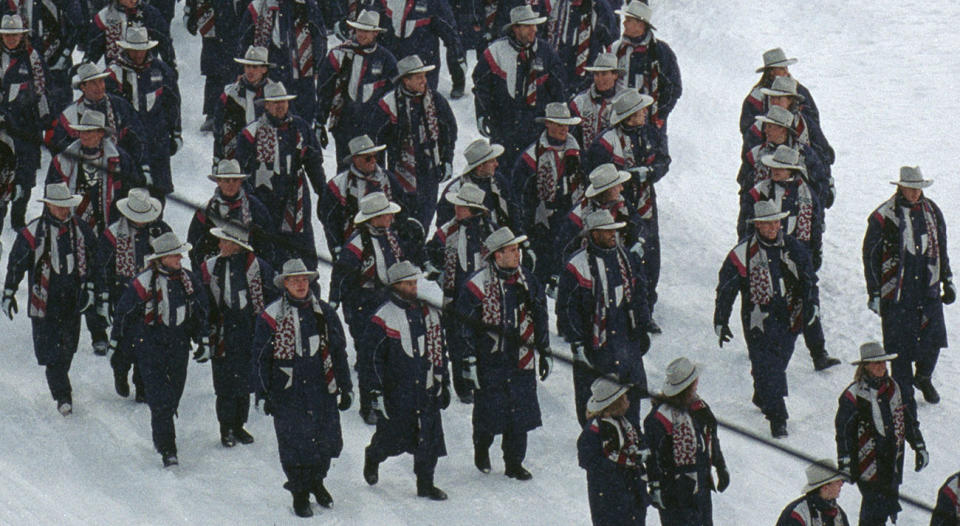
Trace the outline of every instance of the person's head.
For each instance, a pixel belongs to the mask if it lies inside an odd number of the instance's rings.
[[[105,95],[105,78],[95,78],[80,83],[79,87],[85,99],[92,102],[99,102]]]
[[[361,47],[365,47],[370,45],[374,43],[377,37],[378,33],[377,31],[373,31],[360,29],[355,29],[354,33],[354,37],[357,42]]]
[[[397,282],[391,285],[391,288],[401,297],[407,299],[414,299],[417,297],[418,289],[418,282],[415,278],[410,280],[405,280]]]
[[[266,112],[273,117],[278,119],[282,119],[286,117],[289,110],[289,101],[285,100],[268,101],[270,100],[264,102],[264,107]]]
[[[887,373],[887,361],[871,361],[869,362],[865,362],[860,365],[866,375],[871,378],[883,378]]]
[[[518,268],[520,264],[521,254],[519,244],[515,243],[506,246],[494,252],[493,256],[495,264],[500,268],[506,270],[512,270]]]
[[[697,378],[688,386],[678,393],[672,396],[664,398],[664,402],[675,407],[684,409],[689,408],[692,403],[697,399],[697,390],[699,382],[699,378]]]
[[[268,66],[258,65],[250,65],[248,64],[243,66],[243,73],[245,80],[249,83],[254,85],[258,84],[266,77],[268,70]]]
[[[602,203],[608,203],[612,202],[617,201],[621,198],[623,188],[623,184],[618,184],[614,186],[605,190],[596,197]]]
[[[569,127],[570,126],[549,121],[545,121],[544,125],[548,136],[553,139],[559,141],[566,141],[569,131]]]
[[[377,153],[365,153],[363,154],[353,155],[351,158],[352,163],[358,171],[365,175],[371,174],[375,172],[377,167],[378,157]]]
[[[162,256],[159,260],[161,265],[169,269],[174,270],[180,270],[182,261],[182,254],[178,253]]]
[[[312,279],[310,275],[292,275],[283,278],[283,284],[284,288],[289,295],[295,299],[302,300],[308,296]]]
[[[124,8],[130,9],[134,8],[138,5],[139,1],[140,0],[117,0],[119,5]]]
[[[787,95],[778,95],[776,96],[769,96],[768,100],[771,105],[778,106],[785,109],[790,109],[794,106],[795,98],[791,96]]]
[[[460,220],[466,219],[471,217],[480,211],[479,210],[469,206],[455,205],[454,208],[455,219]]]
[[[49,203],[45,203],[45,204],[51,215],[60,221],[64,221],[70,216],[72,212],[72,208],[68,207],[60,206]]]
[[[401,78],[402,86],[408,91],[418,94],[425,94],[427,87],[427,80],[426,73],[422,72],[408,74]]]
[[[629,397],[628,399],[627,393],[624,393],[608,406],[601,411],[600,416],[603,417],[621,417],[625,415],[630,406]]]
[[[617,231],[615,230],[598,229],[590,231],[591,240],[598,246],[602,248],[613,248],[617,242]]]
[[[489,160],[482,163],[478,166],[474,170],[476,174],[481,177],[490,177],[494,176],[499,165],[497,157]]]
[[[644,36],[648,27],[647,23],[641,19],[629,16],[625,16],[623,19],[623,36],[630,38],[638,38]]]
[[[9,50],[13,50],[19,47],[24,42],[25,36],[29,31],[29,25],[24,23],[23,19],[18,13],[2,15],[2,26],[3,32],[0,37],[5,48]]]
[[[787,168],[771,168],[770,171],[771,175],[771,179],[778,182],[786,181],[790,178],[792,174],[792,170]]]
[[[914,188],[906,186],[898,186],[899,191],[904,198],[910,203],[913,204],[917,203],[923,194],[923,190],[920,188]]]
[[[844,482],[842,479],[830,482],[821,486],[817,490],[818,495],[824,500],[829,501],[836,500],[839,496],[843,486]]]
[[[767,122],[768,123],[763,123],[763,133],[767,142],[778,145],[786,143],[789,135],[789,131],[786,127]]]
[[[649,110],[648,106],[640,109],[627,117],[623,122],[628,127],[640,126],[646,124]]]
[[[587,419],[611,417],[615,418],[624,416],[631,405],[628,398],[629,388],[602,376],[592,382],[590,389],[590,396],[586,404],[586,415]]]
[[[79,131],[78,134],[81,145],[85,148],[99,148],[105,135],[105,131],[102,129],[95,129],[97,130]]]
[[[150,50],[138,49],[126,49],[125,52],[129,58],[132,63],[136,65],[141,65],[145,63]]]
[[[392,225],[394,220],[395,214],[391,213],[387,213],[385,214],[379,215],[369,219],[367,222],[371,227],[379,229],[384,229],[388,228]]]
[[[243,178],[229,177],[221,177],[216,179],[217,185],[222,195],[226,197],[233,197],[238,194],[244,180]]]
[[[510,29],[514,39],[522,45],[532,45],[536,40],[538,27],[536,25],[528,24],[515,24]]]
[[[771,241],[775,240],[778,236],[781,228],[781,223],[779,219],[775,220],[765,221],[756,221],[754,225],[760,237],[766,240]]]
[[[234,242],[226,239],[220,238],[218,241],[218,245],[220,256],[224,257],[228,257],[241,252],[243,250],[241,246]]]
[[[613,89],[619,77],[618,71],[614,70],[607,70],[603,71],[597,71],[593,73],[593,79],[596,90],[602,92]]]

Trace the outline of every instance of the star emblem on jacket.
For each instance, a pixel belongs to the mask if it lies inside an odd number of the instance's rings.
[[[292,387],[293,381],[292,377],[293,371],[293,367],[284,367],[279,367],[280,371],[287,375],[287,379],[285,384],[283,388],[285,390]]]
[[[761,330],[759,331],[764,333],[764,320],[770,315],[767,313],[762,311],[759,305],[755,305],[753,309],[750,314],[750,330],[757,329]]]
[[[267,168],[261,164],[261,167],[258,168],[255,173],[255,187],[258,188],[262,186],[265,186],[272,191],[273,189],[272,182],[273,170]]]

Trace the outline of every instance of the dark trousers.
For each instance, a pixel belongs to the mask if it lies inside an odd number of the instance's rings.
[[[434,448],[426,448],[421,441],[413,452],[414,458],[414,472],[417,478],[418,484],[433,484],[435,470],[438,460],[438,456]],[[366,457],[375,464],[380,464],[388,458],[405,453],[402,449],[397,448],[387,433],[381,433],[379,424],[365,452]]]
[[[659,231],[658,224],[658,216],[656,205],[654,205],[653,214],[653,218],[641,220],[639,226],[639,234],[644,240],[643,246],[644,254],[642,261],[643,272],[645,276],[648,295],[648,307],[652,316],[654,309],[658,297],[657,292],[661,264]]]
[[[578,361],[573,364],[573,377],[576,415],[581,428],[586,424],[586,408],[587,402],[591,395],[591,387],[592,383],[598,376],[592,369],[582,362]]]
[[[900,356],[891,362],[891,376],[898,384],[901,389],[903,400],[916,414],[916,401],[914,391],[914,384],[915,378],[931,378],[939,358],[940,348],[923,352],[921,358],[914,360]]]
[[[39,365],[45,366],[45,376],[53,399],[58,402],[71,401],[72,389],[68,374],[78,345],[79,335],[79,315],[59,317],[49,312],[45,318],[31,318],[32,333],[35,355]]]
[[[416,214],[416,218],[426,230],[432,222],[436,210],[439,187],[439,166],[425,172],[426,177],[417,176],[417,205],[419,209]]]
[[[330,457],[325,457],[317,464],[304,465],[281,463],[284,472],[288,480],[283,487],[294,494],[309,492],[322,483],[328,472],[331,462]]]
[[[93,343],[108,341],[108,336],[106,331],[108,326],[106,319],[97,313],[95,308],[89,308],[84,314],[87,328]]]
[[[132,364],[133,370],[133,374],[132,378],[136,393],[144,393],[143,386],[143,382],[140,373],[139,366],[133,362],[132,357],[120,352],[116,352],[110,357],[110,362],[115,374],[125,377],[129,374],[130,369]]]
[[[680,508],[673,508],[659,511],[660,521],[662,526],[712,526],[712,507],[709,497],[706,503],[708,509],[704,510],[700,510],[696,507]]]
[[[899,486],[894,484],[884,488],[878,487],[872,487],[865,484],[857,484],[862,497],[859,518],[859,526],[884,526],[889,518],[896,522],[896,516],[901,508],[898,501]]]
[[[810,325],[805,322],[803,326],[802,332],[805,344],[809,352],[812,359],[825,352],[825,339],[819,315],[814,324]]]
[[[175,454],[177,453],[174,417],[176,413],[176,408],[172,406],[164,404],[164,405],[150,405],[151,417],[152,438],[156,450],[162,454]]]
[[[527,432],[505,432],[502,436],[501,446],[503,453],[503,459],[506,466],[520,466],[525,458],[527,446]],[[473,437],[475,448],[485,450],[489,449],[493,442],[494,438],[493,434],[485,433],[474,430]]]
[[[72,363],[73,353],[63,353],[54,361],[47,363],[45,369],[45,373],[49,389],[54,400],[58,402],[72,402],[72,388],[68,374]]]
[[[234,429],[234,430],[242,428],[247,421],[249,413],[250,401],[250,396],[249,394],[241,396],[216,396],[216,412],[221,428]]]
[[[447,67],[451,77],[452,87],[457,88],[464,89],[465,83],[465,72],[458,61],[457,58],[453,52],[454,48],[447,48],[446,53],[446,57]],[[438,69],[433,71],[439,71],[439,67]]]
[[[748,343],[748,352],[751,363],[751,373],[753,378],[754,394],[754,400],[769,421],[785,421],[789,418],[784,399],[788,395],[786,370],[793,352],[796,335],[788,334],[789,341],[781,343],[781,349],[764,348],[760,345]]]

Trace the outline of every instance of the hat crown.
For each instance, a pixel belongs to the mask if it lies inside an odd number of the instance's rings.
[[[776,77],[771,84],[770,90],[788,93],[793,96],[797,96],[797,81],[792,77],[784,75]]]
[[[605,209],[600,209],[589,214],[585,219],[586,230],[592,230],[616,224],[615,220],[609,211]]]
[[[625,117],[629,114],[648,106],[653,102],[651,97],[642,95],[636,90],[626,90],[614,100],[613,106],[613,110],[619,117]]]
[[[175,233],[171,231],[172,232],[167,232],[151,240],[150,244],[154,254],[173,252],[183,245]]]
[[[510,25],[538,23],[539,16],[530,5],[525,4],[513,8],[510,12]]]
[[[235,223],[230,221],[222,223],[219,227],[220,231],[228,237],[238,241],[244,244],[249,244],[249,233],[247,229],[241,227]]]
[[[591,185],[597,188],[609,185],[619,178],[619,171],[613,163],[605,163],[598,166],[591,171],[589,175],[590,186]]]
[[[2,16],[2,21],[0,21],[0,29],[7,30],[23,30],[25,29],[23,20],[19,14],[10,14]]]
[[[125,41],[131,44],[146,44],[150,42],[149,36],[146,28],[141,26],[129,26],[125,36]]]
[[[418,278],[420,273],[420,269],[408,260],[403,260],[395,263],[387,269],[387,280],[389,284],[393,284],[399,282]]]
[[[772,158],[776,162],[800,167],[800,152],[792,147],[785,145],[779,145],[776,149]]]
[[[267,99],[280,97],[284,97],[288,95],[287,91],[283,83],[279,81],[275,82],[271,82],[267,83],[263,90],[264,99]]]
[[[360,152],[374,148],[375,144],[368,135],[364,134],[353,138],[349,141],[348,146],[351,155],[354,155]]]
[[[46,185],[44,198],[53,201],[67,201],[74,197],[66,183],[54,183]]]
[[[567,119],[571,118],[571,115],[569,107],[566,103],[560,102],[552,102],[547,104],[545,111],[545,119]]]
[[[362,10],[356,19],[356,23],[367,26],[379,27],[380,17],[378,12],[366,10]]]
[[[150,200],[150,196],[148,192],[145,188],[134,188],[129,191],[127,197],[126,205],[131,211],[142,214],[150,212],[153,208],[153,204]]]
[[[305,274],[310,272],[307,268],[302,259],[298,258],[292,258],[284,262],[281,274],[284,275]]]
[[[760,200],[754,206],[754,216],[755,220],[762,220],[762,218],[775,216],[781,213],[781,208],[779,204],[772,200]]]
[[[794,114],[788,110],[779,106],[771,105],[764,117],[775,124],[779,125],[786,128],[790,128],[792,126],[794,118]]]
[[[491,254],[504,247],[509,246],[516,237],[509,227],[503,227],[489,234],[484,241],[484,246]]]
[[[217,175],[230,175],[243,174],[240,165],[238,161],[234,159],[224,159],[219,162],[217,166]]]
[[[483,203],[485,198],[486,192],[473,183],[466,183],[461,186],[457,193],[457,198],[469,206],[483,207]]]
[[[639,0],[632,0],[627,5],[623,11],[624,15],[639,19],[650,24],[652,17],[652,9],[645,3]]]
[[[96,65],[88,62],[86,62],[78,66],[76,76],[79,82],[83,82],[90,78],[103,73],[103,70]]]
[[[102,128],[105,126],[105,116],[102,112],[94,110],[88,110],[83,113],[79,122],[80,126],[94,126]]]
[[[786,53],[779,47],[768,50],[763,53],[763,61],[765,67],[780,63],[787,61]]]
[[[416,53],[412,55],[409,55],[397,62],[398,77],[402,77],[406,75],[410,72],[424,67],[424,64],[421,59]]]
[[[666,384],[672,386],[677,386],[682,384],[689,379],[696,369],[693,363],[688,359],[684,357],[680,357],[671,362],[666,369]]]
[[[594,380],[591,386],[591,394],[590,405],[594,407],[599,412],[620,398],[615,395],[624,388],[618,383],[606,377],[602,376]]]
[[[254,61],[266,63],[268,62],[268,51],[265,47],[261,46],[256,46],[252,45],[247,48],[243,58],[250,61]]]
[[[493,150],[488,140],[484,139],[477,139],[468,145],[464,152],[464,156],[468,164],[472,164],[478,161],[487,155]]]
[[[886,352],[881,343],[874,341],[863,343],[859,348],[860,360],[868,360],[878,358],[886,355]]]
[[[361,198],[359,204],[360,212],[366,216],[371,216],[389,208],[390,202],[384,192],[373,192]]]
[[[619,69],[617,58],[615,54],[611,53],[601,53],[596,58],[592,66],[591,67],[595,69],[605,69],[614,70]]]
[[[900,168],[900,181],[903,182],[912,182],[912,183],[924,181],[924,177],[919,167],[920,166],[909,167],[911,166],[904,166]]]

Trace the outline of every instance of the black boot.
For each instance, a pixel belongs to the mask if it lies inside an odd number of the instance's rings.
[[[435,501],[442,501],[447,500],[448,496],[445,492],[434,485],[432,481],[424,481],[418,478],[417,483],[417,493],[418,497],[425,497]]]
[[[360,413],[361,417],[367,425],[375,426],[379,418],[379,412],[371,408],[361,408]]]
[[[305,518],[314,516],[310,504],[308,492],[298,492],[293,494],[293,506],[295,514],[299,517]]]
[[[365,459],[363,471],[363,475],[366,482],[370,485],[375,485],[378,481],[378,473],[379,463],[373,461],[367,451],[365,454]]]
[[[475,465],[479,471],[486,474],[491,471],[491,464],[489,454],[489,450],[475,446],[475,453],[474,457]]]
[[[516,479],[520,481],[526,481],[532,479],[532,474],[521,465],[522,464],[516,463],[518,464],[508,464],[505,470],[505,474],[507,477]]]
[[[167,452],[162,454],[162,459],[163,467],[166,468],[179,465],[178,459],[175,452]]]
[[[245,445],[252,444],[254,441],[254,437],[241,426],[238,426],[233,429],[234,436],[238,442]]]
[[[926,402],[933,404],[939,403],[940,399],[940,395],[932,384],[931,377],[927,376],[916,376],[914,379],[914,384],[918,390],[920,390]]]
[[[108,342],[104,340],[94,341],[93,344],[94,354],[98,356],[106,356],[109,346]]]
[[[770,425],[773,438],[786,438],[788,434],[787,428],[785,420],[781,420],[771,420]]]
[[[826,350],[822,350],[822,351],[814,353],[812,357],[815,370],[817,371],[821,371],[840,364],[840,360],[829,355]]]
[[[232,429],[228,427],[221,425],[220,430],[221,442],[224,447],[231,448],[235,446],[237,442],[236,438]]]
[[[333,503],[332,497],[326,489],[322,481],[316,483],[313,489],[313,493],[316,499],[317,503],[321,506],[325,508],[331,508]]]
[[[126,399],[130,394],[130,389],[126,373],[121,371],[118,369],[114,369],[114,374],[115,390],[118,395]]]
[[[59,413],[64,417],[68,416],[72,414],[72,401],[69,396],[65,398],[57,401],[57,408]]]

